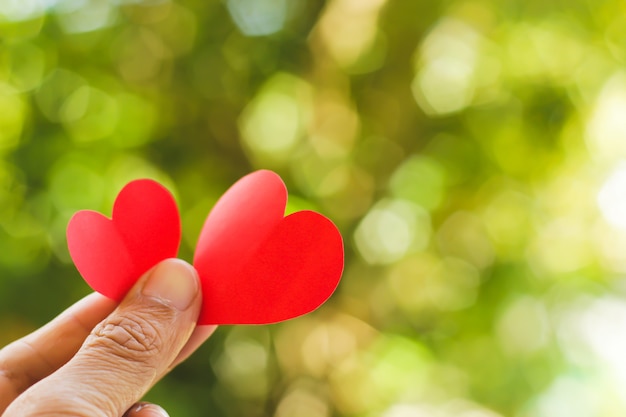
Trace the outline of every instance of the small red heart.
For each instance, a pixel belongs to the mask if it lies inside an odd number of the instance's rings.
[[[68,223],[67,236],[69,252],[78,270],[89,285],[96,291],[110,298],[120,301],[137,280],[148,270],[162,260],[177,256],[181,235],[180,219],[176,203],[167,189],[155,181],[145,179],[130,182],[120,192],[115,201],[111,220],[97,212],[86,210],[78,211]]]
[[[261,170],[242,178],[224,194],[209,214],[200,235],[194,258],[194,264],[201,277],[203,289],[203,307],[198,324],[263,324],[281,321],[296,317],[314,310],[330,297],[339,283],[344,263],[342,238],[336,226],[328,219],[320,214],[310,211],[300,211],[284,217],[287,198],[287,190],[280,177],[271,171]]]

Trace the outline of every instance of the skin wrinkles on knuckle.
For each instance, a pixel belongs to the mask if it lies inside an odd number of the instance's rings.
[[[172,321],[162,312],[153,312],[147,316],[155,318],[156,325],[145,318],[146,314],[138,313],[127,313],[123,315],[111,316],[97,326],[89,337],[87,343],[91,347],[98,349],[106,349],[117,356],[137,358],[144,357],[150,357],[161,352],[165,348],[164,335]]]

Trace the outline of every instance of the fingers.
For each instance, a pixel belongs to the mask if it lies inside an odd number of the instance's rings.
[[[67,362],[78,350],[95,325],[101,321],[114,310],[117,303],[99,294],[93,293],[73,305],[48,324],[31,334],[7,346],[0,351],[0,415],[8,405],[20,394],[33,384],[46,377]]]
[[[21,417],[33,415],[58,415],[119,417],[142,396],[171,365],[193,332],[200,309],[201,299],[199,279],[193,267],[183,261],[172,259],[161,262],[144,276],[115,311],[95,328],[76,355],[64,366],[47,378],[34,385],[9,406],[3,417]]]

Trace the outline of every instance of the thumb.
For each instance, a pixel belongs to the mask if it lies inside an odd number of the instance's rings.
[[[195,269],[183,261],[175,259],[169,259],[162,262],[144,275],[114,312],[94,329],[77,354],[64,366],[49,377],[34,385],[10,405],[3,417],[41,416],[56,415],[119,417],[140,398],[167,370],[185,344],[195,327],[201,304],[201,296],[199,280]]]

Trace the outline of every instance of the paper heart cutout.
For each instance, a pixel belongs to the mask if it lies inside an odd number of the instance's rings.
[[[278,175],[270,171],[261,170],[242,178],[223,195],[208,216],[199,238],[194,261],[202,282],[203,305],[198,324],[265,324],[290,319],[314,310],[330,297],[338,284],[343,270],[343,241],[337,228],[329,219],[315,212],[303,211],[284,217],[287,195],[286,187]],[[71,218],[67,231],[68,248],[79,272],[93,290],[120,301],[140,276],[162,260],[176,256],[180,240],[180,220],[175,201],[167,189],[152,180],[136,180],[124,187],[116,199],[111,220],[94,211],[80,211]]]
[[[245,176],[232,186],[220,199],[210,213],[201,232],[194,257],[194,264],[201,277],[204,301],[199,324],[262,324],[278,322],[299,316],[315,309],[328,299],[338,285],[343,269],[343,241],[337,228],[329,219],[313,211],[300,211],[284,217],[287,198],[287,190],[281,178],[271,171],[261,170]]]
[[[67,241],[70,254],[78,270],[88,284],[96,291],[110,298],[120,301],[137,280],[148,270],[162,260],[177,256],[181,235],[180,217],[175,201],[167,189],[155,181],[145,179],[131,182],[122,189],[115,200],[111,219],[95,211],[83,210],[76,213],[70,220],[67,230]]]

